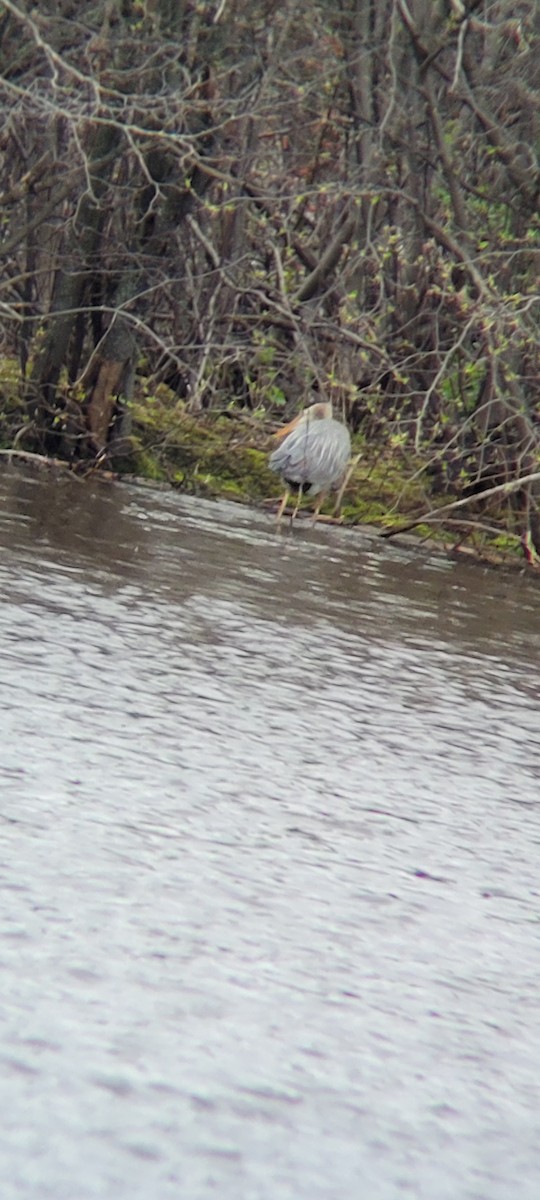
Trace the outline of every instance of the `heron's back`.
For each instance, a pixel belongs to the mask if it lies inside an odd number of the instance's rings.
[[[312,495],[336,484],[344,474],[350,456],[351,448],[350,434],[344,424],[331,418],[300,423],[284,440],[282,444],[269,457],[269,467],[283,476],[285,481],[292,485],[309,488]]]

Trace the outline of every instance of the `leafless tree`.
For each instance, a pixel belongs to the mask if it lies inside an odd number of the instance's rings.
[[[535,474],[539,449],[539,86],[540,14],[536,0],[384,0],[255,1],[101,0],[84,12],[72,0],[3,2],[0,18],[0,99],[5,117],[0,142],[3,354],[18,354],[25,381],[26,416],[22,437],[43,448],[82,457],[112,448],[139,368],[155,383],[163,379],[192,411],[223,405],[223,395],[239,404],[293,404],[312,387],[330,395],[370,436],[398,440],[428,463],[432,488],[469,495]],[[527,539],[540,549],[538,485],[533,480],[511,494]]]

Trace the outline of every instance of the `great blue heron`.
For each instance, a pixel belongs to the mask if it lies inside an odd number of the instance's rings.
[[[272,470],[281,475],[286,489],[277,514],[277,522],[280,522],[292,488],[298,490],[298,499],[290,521],[296,516],[303,494],[320,496],[312,519],[316,521],[327,492],[343,479],[351,453],[351,441],[349,433],[345,425],[334,419],[331,403],[316,403],[306,409],[278,433],[277,437],[284,440],[270,455],[269,465]]]

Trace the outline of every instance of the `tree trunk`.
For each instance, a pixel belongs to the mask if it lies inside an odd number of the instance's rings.
[[[84,301],[93,272],[92,259],[97,252],[105,212],[100,203],[108,184],[108,178],[114,162],[113,153],[119,142],[119,132],[111,126],[99,125],[96,129],[88,161],[88,170],[93,192],[84,194],[72,219],[72,226],[64,252],[62,265],[57,269],[51,306],[51,315],[46,325],[46,332],[31,373],[27,395],[28,405],[38,437],[43,437],[46,445],[55,419],[64,406],[64,401],[58,406],[57,395],[60,372],[67,360],[70,340],[75,323]]]

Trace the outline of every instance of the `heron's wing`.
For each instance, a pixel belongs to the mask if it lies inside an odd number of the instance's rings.
[[[309,450],[311,476],[312,482],[321,487],[329,486],[340,479],[346,468],[351,452],[351,442],[348,430],[342,423],[332,419],[328,421],[314,421],[310,431],[311,435]]]
[[[269,461],[270,468],[279,473],[289,480],[300,483],[310,483],[312,492],[330,486],[339,479],[345,470],[350,453],[351,446],[349,433],[345,426],[339,422],[331,420],[301,423],[287,436],[282,445],[271,454]]]
[[[292,481],[302,482],[308,480],[309,448],[311,443],[310,432],[310,426],[302,421],[296,428],[292,430],[277,449],[269,457],[269,467]]]

